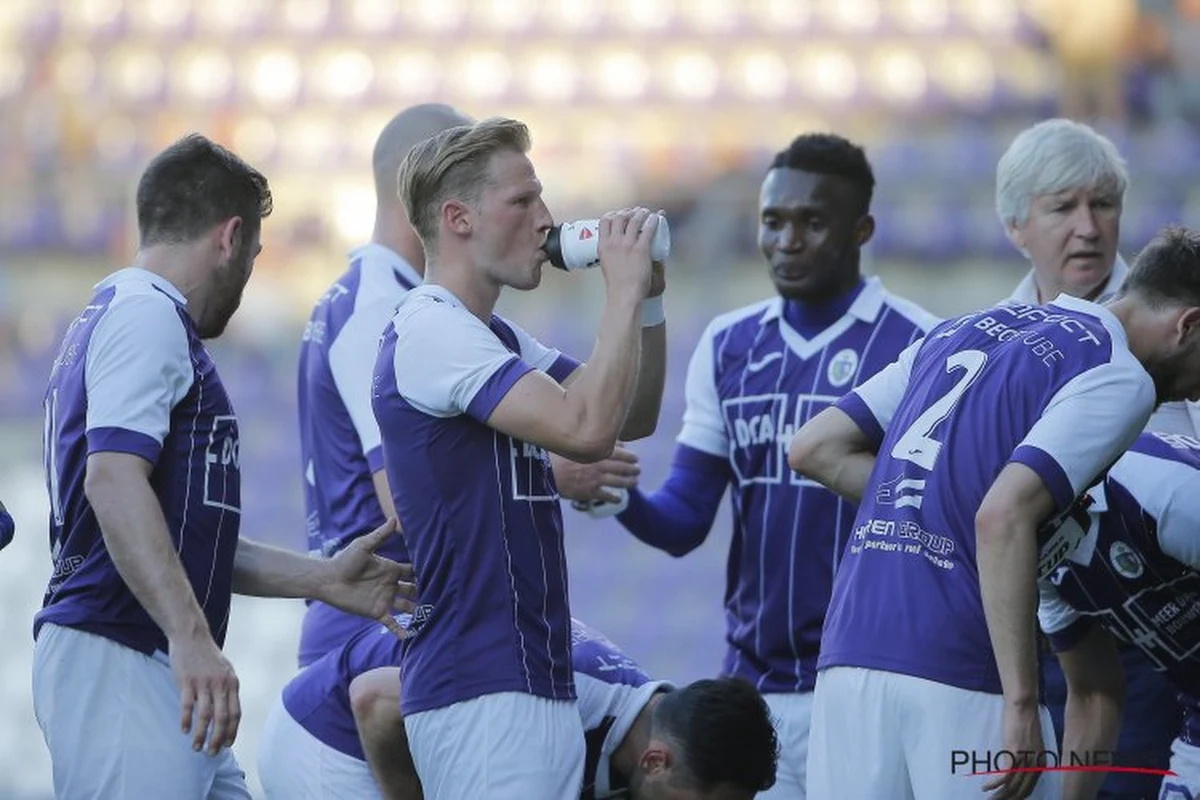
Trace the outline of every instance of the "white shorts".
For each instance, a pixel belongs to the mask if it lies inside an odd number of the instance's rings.
[[[34,711],[51,756],[55,795],[58,800],[141,800],[167,797],[179,800],[250,800],[243,773],[229,748],[214,757],[193,751],[191,737],[180,731],[180,696],[166,655],[148,656],[100,636],[47,623],[39,631],[34,651],[33,684]]]
[[[1173,741],[1169,769],[1177,775],[1164,777],[1158,798],[1162,800],[1200,800],[1200,748],[1186,743],[1178,738]]]
[[[581,720],[574,701],[556,701],[521,693],[509,692],[486,695],[443,708],[411,714],[403,718],[413,758],[427,800],[578,800],[583,780],[585,749]]]
[[[810,728],[813,702],[813,693],[775,693],[763,694],[775,723],[780,750],[776,781],[772,788],[756,795],[761,800],[804,800],[806,796],[806,764],[808,756]]]
[[[983,797],[982,787],[996,778],[969,773],[1012,768],[1011,758],[1003,749],[1003,699],[1000,695],[966,690],[903,674],[863,668],[837,667],[820,671],[814,696],[807,775],[810,798],[846,797],[861,800],[940,800],[944,798]],[[1043,773],[1030,797],[1036,800],[1061,796],[1060,773]],[[1054,732],[1048,710],[1040,708],[1044,749],[1056,752]]]
[[[305,730],[287,711],[280,698],[273,708],[266,722],[261,741],[258,761],[259,777],[268,800],[378,800],[382,796],[367,763],[330,747]]]

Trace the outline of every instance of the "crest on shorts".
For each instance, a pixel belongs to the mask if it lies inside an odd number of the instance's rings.
[[[859,363],[859,357],[855,350],[847,348],[840,351],[834,355],[830,362],[827,373],[829,383],[836,387],[841,387],[849,383],[853,378],[857,371]]]
[[[1117,541],[1112,544],[1109,553],[1109,559],[1115,571],[1122,576],[1128,579],[1137,579],[1144,573],[1144,563],[1138,553],[1126,543],[1121,541]]]

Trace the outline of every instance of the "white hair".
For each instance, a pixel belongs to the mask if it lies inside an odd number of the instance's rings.
[[[995,201],[997,213],[1003,225],[1022,225],[1027,220],[1031,202],[1035,197],[1078,189],[1097,189],[1114,193],[1121,205],[1128,183],[1126,165],[1113,142],[1085,124],[1059,118],[1040,122],[1021,132],[1014,140],[997,164]]]

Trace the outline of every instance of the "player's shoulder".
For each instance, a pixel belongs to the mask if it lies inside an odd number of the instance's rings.
[[[915,302],[892,292],[880,283],[881,304],[922,333],[927,333],[944,320],[930,312]]]
[[[123,271],[110,277],[97,286],[97,296],[109,294],[104,320],[107,327],[132,328],[144,334],[159,332],[164,334],[185,329],[183,299],[173,288],[146,277]]]
[[[428,323],[460,325],[469,324],[472,320],[479,321],[446,290],[439,286],[426,284],[415,288],[405,293],[396,306],[392,319],[393,326],[399,331],[405,328]]]
[[[770,298],[740,307],[720,314],[711,319],[705,330],[704,339],[710,339],[735,332],[739,332],[755,330],[774,316],[778,315],[781,302],[778,298]]]

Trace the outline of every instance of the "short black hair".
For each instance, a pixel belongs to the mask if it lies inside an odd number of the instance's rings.
[[[231,151],[198,133],[192,133],[176,141],[152,159],[139,180],[136,195],[136,209],[141,245],[192,241],[216,225],[235,216],[241,217],[253,231],[272,210],[272,197],[266,178]]]
[[[868,213],[876,180],[863,148],[840,136],[829,133],[810,133],[797,136],[787,148],[778,152],[770,163],[769,169],[781,168],[798,170],[816,174],[837,176],[849,183],[855,190],[862,214]]]
[[[1169,303],[1200,307],[1200,232],[1181,226],[1169,226],[1158,233],[1137,256],[1119,293],[1135,292],[1154,307],[1160,307]]]
[[[728,784],[752,793],[768,789],[775,784],[779,749],[778,739],[769,709],[759,690],[740,678],[701,679],[683,688],[667,693],[654,709],[651,719],[652,734],[669,739],[680,747],[684,777],[704,792]]]

